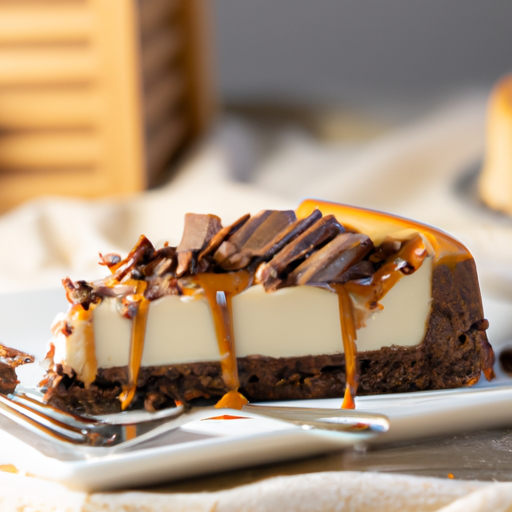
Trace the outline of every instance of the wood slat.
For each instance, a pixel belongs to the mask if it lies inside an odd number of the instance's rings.
[[[16,88],[0,89],[0,129],[10,130],[15,129],[41,129],[83,128],[96,126],[101,118],[101,102],[98,91],[91,87],[49,88],[32,87],[34,88]]]
[[[0,86],[82,83],[93,82],[96,69],[96,59],[91,49],[86,46],[55,48],[15,48],[3,47],[0,52]]]
[[[39,5],[4,5],[0,3],[0,43],[15,44],[42,43],[82,42],[90,40],[94,25],[94,20],[90,9],[83,5],[61,5],[57,6],[40,1]]]
[[[146,37],[164,24],[168,24],[173,15],[180,6],[183,0],[139,0],[139,22],[142,38]]]
[[[2,134],[0,138],[0,169],[16,170],[33,169],[97,166],[101,161],[101,143],[96,132],[27,132]]]
[[[159,174],[168,163],[171,156],[183,139],[186,132],[186,120],[181,116],[176,115],[175,117],[169,119],[147,139],[147,161],[148,179],[150,185],[154,184]]]
[[[111,191],[103,187],[96,168],[76,168],[63,170],[55,169],[40,169],[25,174],[13,172],[5,173],[0,172],[0,211],[5,211],[28,199],[34,198],[45,194],[87,197],[93,198]]]
[[[178,29],[173,31],[166,31],[162,30],[154,34],[147,42],[143,44],[141,51],[141,66],[144,79],[144,83],[148,86],[154,82],[157,77],[161,76],[165,68],[168,68],[180,50],[182,45],[182,33]]]
[[[146,129],[150,131],[157,126],[162,124],[163,120],[170,115],[170,113],[179,102],[183,95],[184,85],[184,78],[182,74],[177,71],[172,72],[168,72],[150,87],[145,94],[145,117]],[[0,121],[1,119],[1,111],[0,113]]]
[[[189,115],[192,129],[189,135],[195,137],[201,135],[210,126],[218,111],[218,105],[214,79],[214,57],[211,44],[212,38],[210,19],[213,19],[212,4],[209,0],[187,0],[183,4],[180,14],[183,32],[186,36],[183,43],[183,70],[187,78],[186,92],[188,97]]]

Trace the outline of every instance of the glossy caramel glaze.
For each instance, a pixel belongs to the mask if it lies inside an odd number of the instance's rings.
[[[300,204],[296,211],[297,218],[305,218],[317,208],[325,215],[332,214],[348,229],[352,228],[356,231],[368,235],[373,241],[376,246],[382,243],[386,237],[394,233],[398,233],[408,230],[422,234],[430,244],[435,264],[444,264],[453,269],[458,262],[472,258],[471,254],[464,245],[440,229],[418,222],[389,214],[362,208],[312,199],[307,199]]]

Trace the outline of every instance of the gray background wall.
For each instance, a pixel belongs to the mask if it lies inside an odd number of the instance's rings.
[[[512,70],[512,0],[219,0],[214,0],[218,80],[221,93],[225,101],[281,100],[315,102],[345,101],[358,102],[407,101],[417,98],[449,93],[463,86],[489,86],[501,75]]]

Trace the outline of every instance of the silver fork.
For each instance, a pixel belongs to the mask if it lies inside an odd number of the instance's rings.
[[[42,402],[41,398],[25,390],[17,389],[14,394],[6,395],[0,394],[0,414],[24,429],[10,429],[11,433],[23,439],[25,433],[35,434],[43,443],[37,442],[37,448],[44,453],[53,457],[73,459],[95,456],[114,452],[140,444],[162,434],[167,433],[197,418],[204,417],[205,408],[197,408],[186,414],[183,406],[151,413],[143,411],[140,413],[132,412],[96,418],[82,416],[65,412]],[[389,420],[385,415],[347,410],[248,405],[242,410],[251,414],[273,418],[300,426],[307,430],[314,429],[333,430],[358,434],[373,434],[386,432],[389,428]],[[30,440],[34,445],[34,436]]]
[[[99,418],[82,416],[63,411],[43,402],[40,397],[27,391],[18,390],[13,394],[6,395],[0,394],[0,413],[18,425],[48,440],[58,441],[68,443],[78,447],[112,447],[134,439],[179,416],[184,412],[183,406],[167,409],[150,414],[145,412],[113,415]]]

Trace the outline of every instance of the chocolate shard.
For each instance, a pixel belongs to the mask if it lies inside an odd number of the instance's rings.
[[[223,242],[215,253],[214,258],[217,264],[221,266],[224,270],[237,270],[248,266],[252,259],[260,257],[264,252],[266,247],[274,245],[283,236],[282,232],[287,230],[296,220],[296,216],[294,211],[284,211],[264,210],[252,217],[236,232],[227,240]]]
[[[104,255],[101,253],[99,253],[100,260],[99,264],[103,266],[105,266],[110,269],[110,268],[114,267],[120,263],[122,259],[120,255],[116,253],[109,253]]]
[[[353,265],[338,278],[334,281],[341,283],[344,283],[349,281],[354,280],[364,279],[370,277],[375,273],[375,269],[371,261],[365,259],[358,262]]]
[[[0,393],[4,394],[13,393],[19,381],[18,380],[16,375],[15,368],[21,365],[35,362],[34,361],[34,357],[16,349],[10,348],[0,344]]]
[[[147,279],[147,287],[144,295],[149,300],[155,300],[164,296],[173,295],[179,295],[182,293],[178,279],[171,274],[167,274],[165,275],[156,275]]]
[[[154,247],[150,241],[143,235],[141,235],[135,246],[134,246],[125,259],[120,262],[115,269],[112,277],[116,280],[121,281],[138,265],[151,257],[155,251]]]
[[[33,356],[19,350],[8,347],[0,344],[0,362],[8,365],[12,367],[17,367],[26,364],[35,362]]]
[[[67,301],[73,304],[81,304],[87,310],[90,304],[99,301],[98,296],[96,295],[94,283],[88,283],[85,281],[81,280],[73,282],[68,276],[61,281],[65,289]]]
[[[353,265],[364,258],[373,246],[371,239],[366,235],[354,233],[342,233],[333,240],[319,250],[314,253],[289,274],[287,281],[287,285],[304,285],[309,284],[335,282]]]
[[[381,245],[377,247],[374,253],[369,257],[370,261],[377,263],[385,260],[399,251],[401,247],[403,242],[392,238],[388,236],[384,240]]]
[[[250,214],[245,214],[232,224],[223,228],[218,232],[214,236],[203,250],[199,254],[197,260],[199,262],[206,256],[216,251],[225,239],[230,236],[237,231],[247,222],[250,217]]]
[[[180,243],[177,248],[178,264],[176,274],[179,276],[190,270],[193,274],[195,265],[194,258],[199,252],[205,248],[212,239],[222,228],[220,217],[210,214],[199,214],[187,213],[185,216],[185,223],[183,235]]]
[[[157,250],[156,250],[149,263],[140,269],[142,274],[146,277],[162,276],[162,275],[170,273],[175,274],[176,272],[177,259],[176,252],[176,248],[169,246],[165,246]]]
[[[288,244],[321,218],[322,218],[322,213],[318,210],[316,210],[306,218],[297,220],[291,224],[284,230],[277,234],[268,244],[264,246],[257,252],[253,255],[264,260],[268,260],[282,249],[286,245]]]
[[[277,288],[282,281],[281,277],[289,265],[306,256],[318,246],[332,239],[346,230],[343,227],[332,214],[319,219],[278,253],[274,257],[262,270],[260,278],[266,290],[271,290]]]

